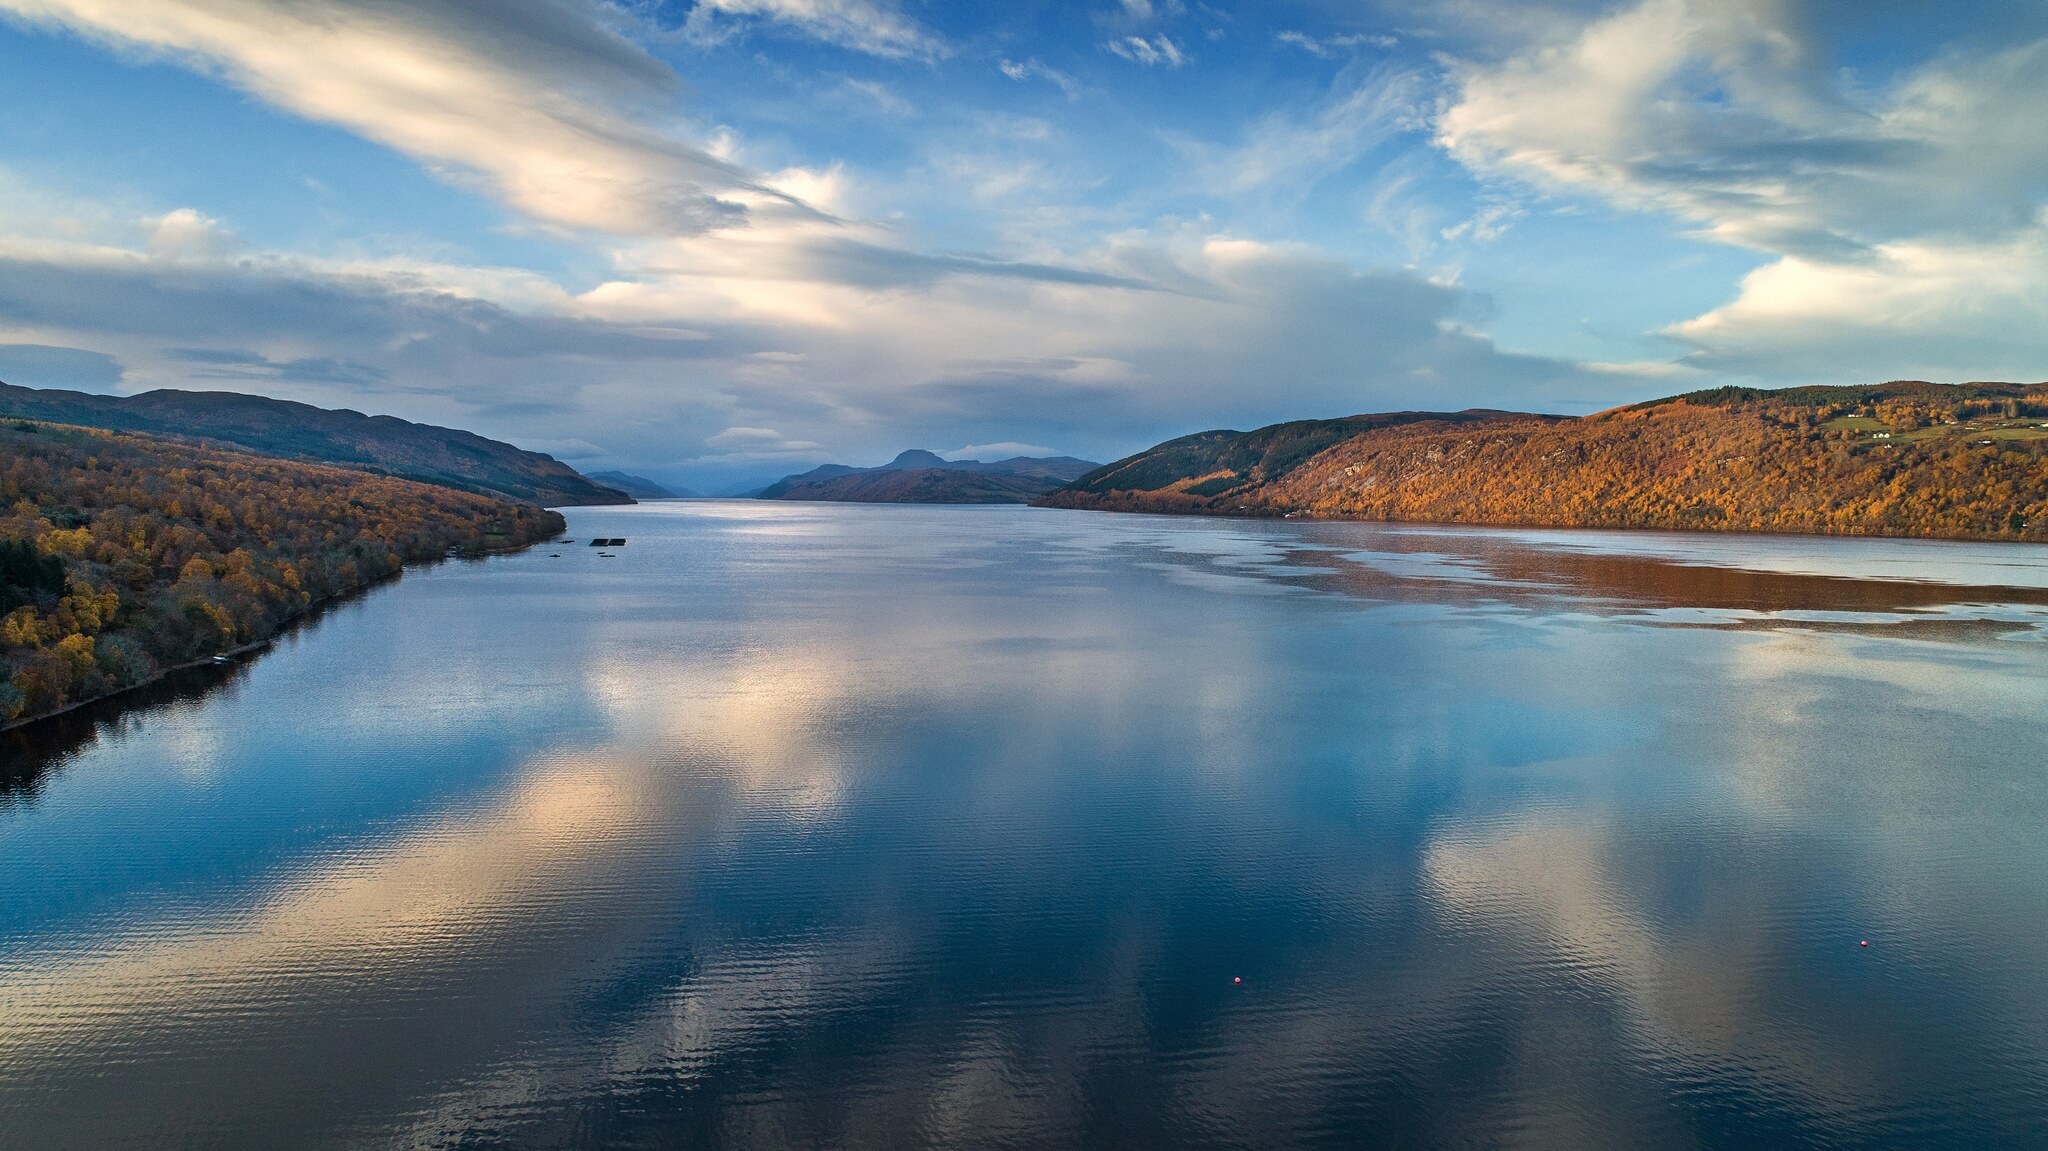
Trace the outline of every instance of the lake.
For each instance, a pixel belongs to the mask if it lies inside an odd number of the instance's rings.
[[[571,544],[424,569],[328,612],[247,664],[33,730],[7,744],[0,786],[0,1143],[10,1147],[1927,1147],[2048,1146],[2048,547],[1183,519],[1003,508],[924,508],[702,501],[569,511]]]

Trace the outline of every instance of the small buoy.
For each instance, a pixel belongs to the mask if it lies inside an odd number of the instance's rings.
[[[1859,946],[1866,948],[1870,945],[1867,939],[1859,941]]]
[[[1238,977],[1233,977],[1233,984],[1242,984],[1243,981],[1241,976],[1236,976]]]

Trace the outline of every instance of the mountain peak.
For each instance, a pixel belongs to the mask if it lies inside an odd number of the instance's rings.
[[[875,502],[956,503],[1025,502],[1097,469],[1098,464],[1069,457],[1032,458],[1020,457],[989,463],[973,460],[948,460],[928,450],[910,449],[880,467],[860,468],[827,464],[798,475],[788,476],[760,491],[759,498]]]
[[[902,452],[892,461],[884,467],[890,470],[907,469],[943,468],[954,466],[935,453],[921,449],[911,449]]]

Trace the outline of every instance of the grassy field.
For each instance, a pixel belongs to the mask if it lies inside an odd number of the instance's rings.
[[[2023,441],[2048,439],[2048,422],[2035,418],[1983,418],[1951,424],[1939,424],[1907,430],[1895,430],[1873,416],[1851,415],[1828,420],[1823,426],[1830,430],[1855,432],[1868,439],[1885,439],[1894,442],[1911,442],[1947,438],[1978,440]]]

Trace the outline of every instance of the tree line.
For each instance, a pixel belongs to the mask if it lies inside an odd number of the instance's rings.
[[[322,602],[395,575],[406,563],[527,545],[563,531],[562,517],[544,509],[405,480],[145,435],[18,421],[0,428],[0,722],[31,718],[147,681],[165,669],[263,640]]]
[[[2037,385],[1990,397],[1937,385],[1891,386],[1858,397],[1841,388],[1778,393],[1725,389],[1569,420],[1508,416],[1467,423],[1427,420],[1365,431],[1344,439],[1275,477],[1215,466],[1147,490],[1064,491],[1048,502],[1113,510],[1171,511],[1530,526],[1696,529],[2048,541],[2048,418],[2048,390]]]

